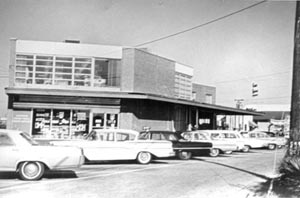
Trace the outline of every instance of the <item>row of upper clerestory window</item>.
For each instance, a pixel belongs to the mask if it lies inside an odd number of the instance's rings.
[[[93,58],[72,57],[50,56],[30,55],[20,54],[16,54],[15,73],[15,84],[37,84],[52,85],[75,86],[81,86],[100,87],[104,86],[119,87],[120,85],[120,74],[119,69],[121,60],[108,60]]]

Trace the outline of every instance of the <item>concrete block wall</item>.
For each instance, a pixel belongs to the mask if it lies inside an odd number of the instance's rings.
[[[193,83],[193,92],[197,93],[196,94],[196,96],[195,101],[200,102],[201,102],[205,103],[206,101],[206,95],[208,94],[212,95],[212,104],[215,104],[216,102],[216,88],[212,86],[208,86],[199,84]]]
[[[174,97],[175,70],[175,62],[149,53],[142,50],[136,49],[124,49],[123,52],[122,64],[121,81],[121,91],[128,91],[146,93],[160,95],[170,97]]]
[[[121,91],[129,92],[133,92],[134,90],[134,69],[135,63],[134,59],[135,55],[134,53],[134,49],[126,48],[124,50],[123,48],[123,53],[121,63],[121,84],[120,82]]]

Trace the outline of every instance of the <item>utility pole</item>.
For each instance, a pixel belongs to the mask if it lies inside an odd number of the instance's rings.
[[[294,44],[294,49],[293,70],[292,91],[291,112],[290,130],[290,134],[289,155],[295,155],[300,156],[300,147],[299,143],[300,139],[300,4],[298,0],[296,3],[296,14],[295,23]]]
[[[290,128],[290,132],[288,144],[288,148],[279,169],[282,174],[289,175],[298,175],[300,172],[299,168],[300,164],[300,106],[300,4],[298,0],[296,3],[296,11],[294,39],[294,43],[293,66],[293,73],[292,88],[291,113]]]

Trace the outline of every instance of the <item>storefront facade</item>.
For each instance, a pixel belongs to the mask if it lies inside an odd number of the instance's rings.
[[[12,38],[11,42],[10,65],[10,80],[6,92],[9,98],[7,128],[27,131],[31,135],[37,138],[71,139],[80,138],[95,128],[117,128],[134,129],[139,131],[146,127],[158,130],[182,131],[187,129],[187,125],[191,124],[201,128],[216,128],[216,112],[233,112],[233,108],[218,107],[213,104],[204,104],[200,101],[195,100],[192,80],[193,72],[192,68],[138,49],[125,49],[115,46],[110,46],[68,43],[59,42],[23,41]],[[198,87],[198,90],[210,90],[207,94],[201,93],[203,98],[208,96],[210,102],[215,101],[215,92],[208,88],[202,89]]]

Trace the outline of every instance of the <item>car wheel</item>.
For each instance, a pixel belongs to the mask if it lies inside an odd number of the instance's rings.
[[[38,162],[30,161],[28,162],[24,162],[20,165],[19,172],[20,178],[23,180],[38,180],[43,176],[45,168],[43,163]]]
[[[213,148],[212,150],[211,148],[209,155],[212,157],[217,157],[218,156],[220,152],[219,149],[215,148]]]
[[[274,144],[269,144],[268,147],[269,150],[274,150],[276,147],[276,145]]]
[[[228,154],[229,154],[229,155],[233,153],[233,151],[226,151],[223,153]]]
[[[250,146],[246,145],[245,145],[242,150],[244,152],[249,152],[250,150]]]
[[[177,154],[178,158],[182,160],[187,160],[191,159],[192,155],[192,153],[187,151],[179,151]]]
[[[150,162],[152,159],[152,155],[148,152],[140,152],[137,157],[137,159],[138,163],[142,164],[146,164],[150,163]]]

